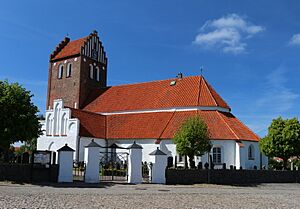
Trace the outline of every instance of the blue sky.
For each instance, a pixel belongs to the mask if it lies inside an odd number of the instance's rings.
[[[299,69],[300,63],[300,2],[295,0],[287,1],[223,1],[179,0],[149,1],[142,0],[86,1],[73,1],[69,0],[51,1],[42,1],[34,0],[20,1],[13,0],[1,2],[0,13],[0,40],[1,46],[0,79],[7,79],[11,82],[18,82],[23,85],[34,94],[33,100],[43,114],[45,109],[49,54],[67,33],[73,40],[87,35],[95,28],[98,32],[109,57],[108,76],[108,84],[113,85],[149,81],[175,77],[177,73],[181,72],[185,75],[199,75],[202,66],[205,78],[227,102],[231,106],[233,114],[246,124],[260,136],[264,136],[272,119],[279,116],[288,117],[299,117],[300,86],[299,81],[300,73]]]

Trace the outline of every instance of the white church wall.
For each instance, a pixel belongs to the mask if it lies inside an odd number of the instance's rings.
[[[117,139],[119,140],[114,140],[109,142],[109,144],[113,143],[113,142],[123,147],[128,147],[128,146],[133,144],[134,141],[137,141],[135,142],[143,147],[142,154],[143,152],[142,161],[145,162],[150,162],[150,158],[151,159],[149,155],[152,151],[156,150],[157,147],[159,147],[159,144],[155,144],[155,141],[157,140],[151,139]]]
[[[42,134],[37,140],[37,150],[43,150],[56,151],[62,147],[67,143],[69,147],[75,150],[74,155],[74,161],[76,158],[78,149],[77,148],[77,144],[79,133],[79,120],[75,118],[71,118],[71,110],[68,108],[64,108],[62,100],[54,100],[54,109],[50,109],[46,111],[46,120],[43,122],[41,122],[42,128]]]
[[[260,156],[261,154],[259,147],[259,143],[258,142],[244,141],[243,142],[244,146],[245,144],[243,155],[244,160],[245,158],[245,168],[248,169],[254,169],[254,165],[255,167],[256,165],[257,169],[260,169],[260,165],[265,166],[267,169],[268,164],[268,160],[267,157],[262,154],[262,156]],[[251,146],[252,145],[254,149],[253,152],[253,158],[251,159],[249,159],[248,154],[249,147]]]
[[[108,146],[107,145],[106,140],[104,139],[89,137],[80,137],[79,142],[79,161],[84,161],[84,154],[85,146],[87,146],[92,140],[93,139],[94,139],[94,143],[95,142],[101,146],[104,147]],[[105,148],[99,148],[100,152],[105,152]]]

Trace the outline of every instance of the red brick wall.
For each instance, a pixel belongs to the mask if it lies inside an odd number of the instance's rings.
[[[107,77],[106,66],[87,57],[79,56],[75,62],[75,58],[71,58],[60,61],[54,62],[50,62],[49,70],[48,85],[47,108],[48,109],[49,105],[52,109],[53,100],[58,99],[63,99],[65,106],[73,107],[76,102],[78,108],[82,108],[85,101],[91,91],[96,88],[105,87]],[[93,65],[95,70],[97,65],[100,69],[100,82],[96,81],[96,70],[94,74],[94,79],[90,79],[89,74],[89,64]],[[68,62],[73,64],[71,77],[66,77],[67,73],[67,66]],[[61,79],[58,78],[59,67],[62,63],[64,67],[63,75]],[[105,69],[104,71],[102,68],[103,66]]]

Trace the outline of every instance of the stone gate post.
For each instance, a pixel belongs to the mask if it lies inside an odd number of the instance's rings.
[[[73,182],[73,156],[74,150],[71,148],[66,144],[58,150],[58,159],[59,169],[58,182]]]
[[[85,147],[84,156],[84,160],[86,164],[85,177],[85,182],[88,183],[99,183],[99,172],[100,154],[100,147],[102,147],[95,142],[93,138],[92,141],[86,146]]]
[[[142,183],[142,149],[143,149],[141,145],[136,144],[135,140],[134,143],[128,147],[129,151],[128,168],[128,183],[137,184]]]
[[[167,165],[167,155],[163,152],[157,147],[157,149],[149,154],[149,155],[153,156],[152,165],[152,169],[150,173],[151,177],[151,183],[155,183],[164,184],[166,183],[165,173]]]

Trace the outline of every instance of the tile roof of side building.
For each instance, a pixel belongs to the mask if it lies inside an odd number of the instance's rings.
[[[179,107],[193,107],[197,106],[212,107],[218,107],[225,108],[230,110],[230,108],[227,104],[206,81],[202,76],[190,76],[188,77],[156,81],[108,87],[104,89],[99,89],[92,92],[87,101],[84,110],[95,112],[112,112],[125,111],[144,110],[159,109]],[[171,81],[176,81],[176,85],[170,85]]]

